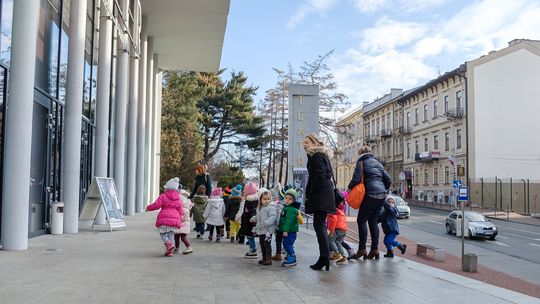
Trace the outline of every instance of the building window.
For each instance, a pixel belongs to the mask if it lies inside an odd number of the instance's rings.
[[[419,110],[417,107],[415,110],[415,124],[419,124]]]
[[[446,114],[448,112],[449,108],[449,97],[447,94],[444,98],[444,113]]]
[[[378,118],[376,121],[376,128],[375,132],[377,132],[374,134],[379,135],[380,129],[380,122]]]
[[[400,140],[400,146],[399,148],[400,154],[403,154],[404,150],[404,142],[402,138]]]
[[[407,143],[407,158],[410,158],[410,143]]]
[[[407,123],[406,127],[409,128],[411,127],[411,112],[407,112]]]
[[[414,170],[414,181],[415,185],[419,185],[419,174],[418,170]]]
[[[448,166],[445,166],[444,181],[445,184],[449,184],[450,182],[450,170]]]
[[[424,169],[424,185],[428,185],[428,169]]]
[[[389,112],[387,115],[387,127],[388,129],[392,129],[391,120],[391,115]]]
[[[449,144],[450,140],[449,137],[449,133],[445,133],[445,151],[449,151]]]
[[[428,120],[428,105],[426,105],[428,104],[424,105],[424,122]]]
[[[417,141],[415,141],[415,153],[419,153],[419,142]]]
[[[428,142],[428,138],[425,138],[424,141],[424,151],[429,151]]]
[[[436,166],[433,171],[433,183],[434,185],[438,185],[439,184],[438,175],[438,169]]]
[[[457,109],[461,109],[462,92],[461,90],[456,92],[456,107]]]
[[[456,132],[456,148],[459,149],[462,147],[461,142],[461,129],[458,129]]]
[[[434,143],[433,148],[434,150],[438,150],[438,135],[434,135],[433,140]]]
[[[438,115],[438,103],[436,99],[433,103],[433,116],[435,119]]]

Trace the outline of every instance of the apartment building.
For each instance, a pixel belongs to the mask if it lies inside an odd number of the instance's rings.
[[[336,181],[339,189],[346,190],[349,182],[352,177],[358,156],[358,151],[361,146],[363,146],[363,140],[364,136],[363,127],[364,126],[362,117],[363,111],[363,105],[354,109],[338,121],[336,125],[338,132],[338,137],[337,174],[337,179]]]

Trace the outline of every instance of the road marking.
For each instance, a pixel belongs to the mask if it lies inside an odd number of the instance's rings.
[[[491,243],[507,247],[511,247],[508,245],[498,241],[493,241],[495,242],[491,242]]]
[[[502,236],[499,235],[498,238],[506,239],[510,239],[508,237]]]
[[[540,245],[539,244],[529,243],[529,245],[540,247]]]
[[[410,218],[417,219],[419,219],[419,217],[413,216],[411,214]]]
[[[540,233],[527,230],[520,229],[509,227],[505,227],[505,229],[507,229],[523,232],[534,234],[540,235]]]
[[[505,233],[505,234],[514,236],[522,238],[531,240],[536,241],[540,241],[540,238],[532,238],[519,235],[506,232]]]
[[[433,223],[440,224],[444,224],[444,222],[437,221],[431,220],[430,220],[428,221]]]

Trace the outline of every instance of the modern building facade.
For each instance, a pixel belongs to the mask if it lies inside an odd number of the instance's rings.
[[[3,250],[23,250],[27,248],[28,237],[46,233],[50,221],[49,206],[56,201],[64,202],[64,233],[77,233],[79,209],[93,176],[114,177],[126,215],[144,211],[144,206],[158,192],[162,70],[188,70],[217,72],[219,65],[230,1],[104,0],[0,0],[0,114],[1,232],[1,241]],[[99,222],[104,222],[104,215],[100,214]]]

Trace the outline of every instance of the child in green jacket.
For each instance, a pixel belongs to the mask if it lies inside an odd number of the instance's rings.
[[[296,258],[294,247],[294,243],[296,239],[299,228],[299,224],[303,224],[303,219],[295,203],[296,198],[297,194],[294,189],[290,189],[286,191],[285,198],[285,206],[281,212],[279,224],[279,231],[283,233],[283,245],[286,252],[287,256],[285,260],[282,265],[285,267],[289,267],[297,265]]]

